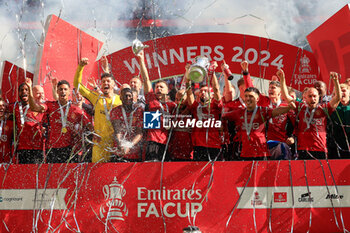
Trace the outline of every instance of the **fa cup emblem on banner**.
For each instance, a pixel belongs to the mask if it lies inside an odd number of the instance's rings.
[[[300,63],[301,63],[299,67],[299,72],[302,73],[310,73],[311,69],[310,64],[309,66],[310,60],[304,53],[304,56],[300,59]]]
[[[109,220],[118,220],[125,221],[124,217],[128,216],[128,210],[125,203],[122,200],[126,193],[126,191],[123,186],[122,184],[119,184],[116,177],[114,177],[114,179],[112,183],[103,187],[103,192],[106,203],[101,206],[100,209],[100,216],[102,219],[106,218]]]

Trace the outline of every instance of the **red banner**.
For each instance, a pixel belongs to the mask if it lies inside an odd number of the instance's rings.
[[[350,227],[350,183],[349,160],[332,160],[328,161],[283,161],[247,162],[217,162],[213,163],[199,162],[133,163],[29,165],[0,165],[0,178],[1,176],[0,197],[1,232],[43,232],[50,231],[73,232],[180,232],[189,225],[197,225],[202,232],[276,232],[343,232]]]
[[[33,74],[21,68],[10,62],[6,61],[4,61],[1,74],[1,86],[2,98],[6,100],[9,104],[18,100],[18,86],[25,81],[25,77],[27,77],[33,79]]]
[[[43,43],[38,52],[35,73],[34,83],[42,84],[44,88],[47,99],[52,101],[52,89],[50,79],[51,77],[55,77],[59,80],[65,79],[66,80],[73,84],[74,75],[78,64],[81,58],[85,57],[89,58],[90,64],[84,70],[84,77],[91,76],[99,78],[100,69],[95,62],[99,51],[103,44],[102,42],[84,32],[60,18],[54,15],[50,15],[47,19],[45,29],[46,34]]]
[[[143,43],[151,47],[145,49],[146,64],[152,80],[177,75],[182,75],[187,61],[200,55],[205,56],[220,63],[225,60],[233,73],[241,73],[240,63],[245,59],[250,63],[249,70],[252,76],[269,79],[276,73],[279,68],[283,68],[286,74],[287,83],[294,88],[300,90],[307,86],[312,86],[315,81],[319,79],[318,67],[312,53],[301,49],[297,47],[273,40],[259,37],[245,35],[226,33],[199,33],[195,34],[188,34],[161,38]],[[117,80],[121,83],[128,83],[132,76],[139,74],[139,65],[137,60],[130,47],[129,47],[109,55],[109,59],[112,66],[112,71]]]
[[[330,18],[307,36],[310,45],[314,53],[324,81],[328,85],[330,85],[329,78],[329,72],[334,71],[340,73],[344,77],[343,79],[350,77],[350,30],[349,26],[350,20],[350,15],[349,6],[348,4]]]

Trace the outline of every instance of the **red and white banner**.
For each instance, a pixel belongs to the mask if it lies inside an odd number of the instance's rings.
[[[52,88],[50,78],[55,76],[58,80],[58,81],[63,79],[69,81],[72,85],[77,66],[81,58],[85,57],[89,58],[90,65],[86,66],[83,73],[84,77],[91,76],[98,80],[99,77],[100,69],[95,61],[103,43],[60,18],[54,15],[49,15],[45,25],[45,30],[46,34],[42,42],[43,46],[41,46],[38,52],[37,57],[35,71],[34,84],[39,84],[43,85],[47,99],[52,101]]]
[[[33,73],[26,71],[23,69],[8,61],[4,61],[0,77],[1,77],[0,81],[1,85],[2,98],[9,103],[12,103],[18,100],[18,89],[19,85],[25,81],[25,77],[33,79]]]
[[[340,73],[344,77],[343,79],[350,77],[350,30],[349,26],[350,20],[350,11],[348,3],[340,10],[320,26],[308,35],[307,38],[315,56],[317,60],[318,65],[320,69],[323,80],[327,85],[330,85],[329,78],[329,73],[332,71]]]
[[[279,68],[283,68],[286,74],[287,84],[298,90],[302,90],[307,86],[312,86],[315,81],[319,79],[319,71],[313,54],[300,48],[273,40],[254,36],[226,33],[195,33],[161,38],[143,43],[151,47],[145,49],[146,64],[150,75],[151,80],[183,74],[186,62],[198,56],[206,56],[220,64],[224,59],[230,67],[230,70],[235,73],[241,73],[240,63],[245,59],[250,63],[249,70],[252,76],[269,79],[275,74]],[[131,47],[129,47],[109,55],[109,60],[112,66],[112,71],[117,80],[121,83],[128,83],[131,78],[139,73],[139,66],[138,61],[132,51]]]
[[[49,231],[72,232],[180,232],[189,225],[197,225],[202,232],[308,232],[343,232],[350,227],[350,173],[349,168],[350,160],[330,160],[328,164],[326,161],[283,161],[245,162],[216,162],[212,164],[204,162],[175,162],[157,163],[132,163],[29,165],[0,165],[0,217],[0,232],[44,232]]]

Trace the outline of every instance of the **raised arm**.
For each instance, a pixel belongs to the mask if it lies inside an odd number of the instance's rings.
[[[52,95],[54,100],[58,100],[57,87],[57,82],[58,84],[57,79],[56,77],[52,77],[51,79],[52,89]]]
[[[142,49],[137,55],[137,57],[139,61],[140,66],[140,70],[144,85],[144,93],[146,94],[152,91],[152,86],[149,77],[145,62],[144,56],[144,52]]]
[[[253,83],[250,76],[248,68],[249,64],[247,61],[243,61],[241,64],[242,71],[245,84],[246,88],[250,87],[254,87],[253,84]]]
[[[295,109],[296,107],[294,102],[290,102],[288,106],[284,107],[280,107],[273,109],[272,113],[272,117],[274,117],[280,115],[281,115],[288,112],[292,109]]]
[[[224,95],[225,102],[229,102],[233,100],[235,94],[235,90],[232,86],[225,72],[224,73],[225,68],[228,68],[228,65],[227,65],[224,60],[223,63],[221,65],[222,72],[224,75],[225,82],[224,91],[223,95]]]
[[[278,70],[276,74],[277,76],[280,80],[281,90],[281,94],[282,96],[288,103],[294,101],[294,98],[293,97],[289,95],[288,89],[286,84],[284,71],[281,69],[279,70]]]
[[[334,89],[335,95],[334,95],[329,103],[330,105],[333,109],[337,108],[338,105],[340,101],[340,92],[341,92],[339,83],[338,74],[335,72],[330,72],[330,77],[333,81],[334,85]]]
[[[82,78],[83,70],[86,65],[88,65],[88,58],[82,58],[81,61],[80,61],[76,71],[73,84],[77,91],[78,89],[81,94],[81,95],[88,99],[90,102],[94,102],[91,98],[91,94],[94,94],[96,92],[93,92],[86,87],[82,84]],[[95,94],[98,95],[98,93]]]
[[[105,56],[106,55],[102,56],[100,60],[101,62],[102,69],[104,72],[105,73],[110,73],[110,71],[107,57]]]
[[[188,105],[191,106],[193,105],[191,104],[193,104],[195,100],[194,95],[192,91],[191,82],[188,75],[189,74],[189,70],[191,65],[188,62],[185,67],[185,72],[184,76],[186,85],[187,99]]]
[[[213,73],[211,82],[214,93],[214,98],[218,101],[222,100],[221,99],[220,88],[217,78],[215,74],[215,72],[214,72]],[[217,64],[216,61],[214,66],[215,66],[214,70],[215,71],[216,66],[217,68]]]
[[[26,78],[25,82],[28,87],[29,93],[28,98],[29,96],[29,105],[31,110],[35,112],[45,112],[45,107],[42,105],[38,103],[34,100],[32,87],[32,82],[30,78]]]

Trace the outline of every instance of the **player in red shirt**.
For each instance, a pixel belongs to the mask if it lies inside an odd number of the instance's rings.
[[[199,101],[195,99],[191,88],[187,88],[188,103],[191,112],[196,123],[196,125],[192,130],[192,141],[194,148],[193,159],[196,161],[203,161],[222,160],[221,155],[222,138],[221,131],[222,123],[220,119],[223,105],[222,104],[218,81],[214,72],[211,78],[212,89],[206,85],[201,85],[198,97]],[[204,122],[211,122],[206,128]],[[188,74],[185,75],[187,82],[189,82]],[[198,122],[203,122],[203,125],[197,123]]]
[[[240,134],[242,138],[242,152],[240,157],[245,160],[255,159],[254,160],[260,159],[265,159],[270,156],[267,148],[266,139],[266,123],[271,118],[287,112],[292,108],[292,106],[284,107],[280,107],[273,109],[268,107],[264,107],[258,106],[258,103],[260,94],[259,90],[253,87],[250,87],[245,90],[244,102],[246,106],[245,108],[238,108],[230,112],[224,114],[224,118],[234,121],[240,130]]]
[[[181,127],[177,124],[177,126],[173,128],[168,150],[172,161],[188,161],[192,160],[192,156],[193,148],[191,134],[191,128]],[[175,99],[175,103],[177,104],[177,108],[175,108],[173,113],[174,117],[170,120],[179,122],[181,121],[185,122],[191,119],[191,114],[188,106],[186,90],[181,88],[176,94]]]
[[[12,121],[8,119],[7,112],[7,107],[5,102],[0,96],[0,163],[12,163],[13,161],[12,149],[13,129],[13,123]]]
[[[15,135],[15,139],[14,146],[16,151],[18,162],[21,164],[42,163],[44,156],[44,137],[42,123],[43,118],[44,114],[31,111],[29,108],[28,101],[29,90],[28,86],[23,82],[19,87],[19,98],[20,100],[9,106],[9,110],[13,117],[12,118],[15,122],[16,128]]]
[[[321,104],[319,104],[319,93],[316,88],[309,88],[306,93],[305,99],[305,103],[301,103],[297,102],[295,111],[296,121],[296,131],[297,141],[298,159],[323,159],[327,158],[326,128],[327,124],[327,119],[336,108],[340,101],[340,88],[338,78],[338,74],[331,71],[330,76],[334,84],[335,93],[330,102]],[[283,94],[286,98],[285,99],[289,101],[293,101],[293,98],[288,93],[285,81],[284,71],[280,70],[278,75],[281,80]]]
[[[147,140],[146,156],[145,154],[146,160],[153,160],[158,161],[169,160],[169,156],[167,152],[166,148],[168,141],[168,136],[169,130],[163,127],[163,120],[165,115],[170,115],[173,111],[176,106],[176,104],[170,100],[169,101],[168,94],[169,90],[166,81],[161,81],[157,82],[155,86],[155,90],[153,90],[145,63],[144,58],[144,51],[140,51],[137,55],[140,65],[140,69],[141,75],[143,79],[144,85],[144,90],[146,103],[148,106],[147,110],[151,112],[155,112],[152,119],[153,121],[156,117],[160,117],[160,128],[155,129],[150,127],[147,131],[147,135],[146,142]]]
[[[143,135],[142,128],[142,121],[144,109],[141,104],[133,103],[133,91],[129,88],[125,88],[121,90],[121,97],[122,105],[116,107],[112,109],[110,116],[111,116],[111,120],[114,130],[115,147],[117,148],[115,161],[125,161],[136,162],[141,161],[142,152],[141,149],[141,140]]]
[[[69,100],[70,90],[70,84],[65,80],[58,81],[57,87],[58,101],[48,101],[45,103],[35,102],[33,98],[31,85],[32,85],[31,79],[26,79],[26,83],[29,88],[29,102],[31,110],[38,112],[45,112],[47,118],[49,123],[48,132],[49,137],[47,143],[47,152],[46,163],[78,162],[80,157],[72,153],[74,144],[74,139],[78,130],[90,122],[88,120],[83,114],[81,109],[71,104]]]

